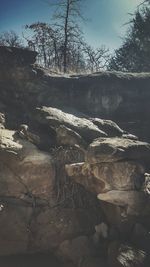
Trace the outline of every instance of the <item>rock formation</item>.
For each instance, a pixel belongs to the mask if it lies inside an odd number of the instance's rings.
[[[68,92],[72,93],[73,82],[77,85],[79,79],[81,84],[86,81],[86,85],[94,79],[99,80],[98,76],[78,77],[58,77],[34,64],[36,53],[30,51],[19,49],[0,47],[0,86],[1,90],[0,109],[0,249],[0,255],[9,255],[13,254],[43,252],[53,253],[62,260],[79,267],[115,266],[148,266],[149,248],[150,242],[149,233],[150,229],[149,188],[149,181],[148,177],[150,158],[150,144],[139,140],[136,136],[123,130],[114,122],[110,120],[104,120],[98,117],[98,111],[95,119],[86,109],[75,109],[75,105],[65,103]],[[63,89],[61,95],[58,89],[63,82]],[[104,105],[108,104],[107,99],[103,99]],[[106,74],[100,74],[101,79]],[[123,100],[118,97],[118,103]]]

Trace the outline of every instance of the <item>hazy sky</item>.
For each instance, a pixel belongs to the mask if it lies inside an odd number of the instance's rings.
[[[112,50],[113,49],[118,48],[122,41],[120,37],[124,35],[127,27],[122,25],[128,21],[129,21],[130,17],[129,13],[134,13],[138,4],[142,3],[142,0],[84,0],[84,5],[83,12],[85,17],[89,19],[88,22],[84,23],[82,27],[86,40],[92,45],[96,47],[101,46],[99,45],[104,44]],[[23,26],[37,21],[50,22],[52,14],[52,10],[48,4],[51,0],[0,0],[1,7],[0,10],[0,32],[11,29],[21,34],[23,30]]]

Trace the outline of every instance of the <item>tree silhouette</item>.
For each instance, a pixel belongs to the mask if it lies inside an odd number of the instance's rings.
[[[8,31],[7,31],[0,33],[0,45],[10,46],[15,47],[22,47],[23,45],[23,43],[20,37],[12,30]]]

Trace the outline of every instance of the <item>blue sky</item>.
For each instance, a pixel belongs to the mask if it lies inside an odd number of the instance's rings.
[[[86,23],[82,24],[82,28],[86,39],[92,46],[97,47],[104,44],[112,50],[119,47],[122,41],[121,38],[125,33],[127,27],[122,25],[127,22],[130,18],[129,13],[134,13],[138,4],[142,3],[142,0],[84,0],[83,9],[84,16],[89,19]],[[23,30],[23,26],[37,21],[50,22],[52,14],[52,10],[48,4],[52,0],[0,0],[1,5],[0,12],[0,32],[8,30],[13,30],[21,34]]]

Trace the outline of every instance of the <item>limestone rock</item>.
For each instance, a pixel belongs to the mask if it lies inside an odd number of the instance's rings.
[[[62,178],[56,175],[55,163],[53,156],[49,153],[40,150],[28,140],[20,138],[18,132],[4,129],[0,129],[0,218],[0,247],[4,247],[0,250],[0,255],[11,254],[47,251],[51,251],[57,248],[64,240],[77,237],[82,234],[84,235],[91,232],[97,222],[98,215],[95,212],[95,208],[90,211],[90,207],[82,209],[78,208],[74,209],[63,207],[64,200],[59,202],[56,192],[57,180]],[[73,201],[70,195],[66,202],[71,202]],[[89,211],[92,216],[91,221],[89,218]],[[66,189],[66,184],[64,184],[62,189]],[[61,176],[63,172],[57,174]]]
[[[77,163],[68,165],[67,163],[66,168],[67,174],[71,177],[77,182],[83,185],[89,190],[95,193],[99,193],[106,192],[110,190],[122,190],[126,191],[131,190],[136,190],[142,188],[142,187],[144,180],[144,175],[145,169],[143,165],[136,162],[130,161],[123,161],[119,162],[114,162],[97,164]]]
[[[38,135],[34,134],[33,133],[29,131],[29,129],[28,125],[22,124],[19,126],[18,134],[21,138],[29,141],[37,146],[41,145],[40,144],[40,137]]]
[[[105,193],[101,193],[98,195],[98,199],[99,199],[106,202],[111,203],[115,205],[120,206],[125,208],[125,213],[121,215],[124,217],[125,217],[128,215],[137,215],[142,214],[143,208],[144,206],[145,208],[146,200],[145,196],[143,192],[133,191],[126,191],[112,190]]]
[[[129,267],[133,267],[131,266],[138,267],[144,267],[148,266],[146,262],[146,253],[143,251],[133,247],[123,244],[119,244],[119,242],[112,242],[109,247],[108,253],[108,257],[109,265],[111,267],[125,267],[123,266]]]
[[[95,219],[90,221],[88,220],[89,212],[88,210],[77,209],[65,208],[64,209],[60,206],[56,204],[54,209],[47,206],[44,207],[39,210],[37,209],[34,217],[30,224],[30,230],[33,235],[33,240],[31,240],[29,249],[33,252],[38,251],[55,251],[55,252],[59,249],[59,245],[66,240],[70,240],[76,238],[77,238],[81,235],[87,235],[90,230],[92,226]],[[59,255],[63,257],[63,253],[60,252]],[[93,215],[95,213],[91,211]]]
[[[144,186],[144,190],[148,196],[149,194],[150,196],[150,174],[149,173],[145,173],[145,177]]]
[[[0,112],[0,129],[4,129],[5,127],[5,114]]]
[[[110,137],[117,137],[117,136],[119,137],[123,135],[124,131],[114,122],[110,120],[106,120],[98,118],[91,118],[91,120],[94,124],[98,126],[98,128],[105,132]]]
[[[71,164],[66,165],[66,173],[78,183],[82,184],[86,189],[98,195],[98,199],[104,202],[117,207],[116,214],[119,213],[116,217],[117,225],[121,225],[123,220],[129,221],[128,220],[130,216],[134,217],[133,221],[136,221],[136,217],[141,216],[148,216],[148,209],[147,212],[148,202],[143,189],[145,166],[143,162],[150,152],[149,144],[143,142],[120,138],[100,138],[89,145],[85,159],[85,162],[81,163]],[[107,211],[105,211],[106,215]]]
[[[2,211],[0,211],[0,255],[4,255],[19,254],[24,253],[26,252],[28,248],[29,232],[29,223],[32,212],[32,208],[27,206],[20,206],[11,204],[6,202],[2,202],[2,200],[0,200],[4,207]]]
[[[68,175],[73,178],[76,182],[81,184],[88,190],[98,195],[98,199],[121,207],[125,207],[125,213],[121,215],[125,217],[129,215],[136,216],[140,214],[144,211],[145,206],[147,202],[144,192],[136,191],[142,187],[142,178],[144,174],[144,169],[142,165],[132,162],[115,162],[113,163],[108,163],[94,164],[90,165],[85,163],[78,163],[74,164],[66,165],[66,170]]]
[[[71,240],[66,240],[62,243],[60,245],[58,249],[57,254],[64,258],[64,260],[69,260],[76,264],[78,264],[82,261],[81,260],[87,257],[92,257],[94,253],[94,249],[92,246],[92,244],[87,236],[80,236],[76,238]]]
[[[139,141],[131,140],[132,139],[114,138],[100,138],[96,140],[88,147],[87,154],[87,162],[92,163],[110,162],[114,162],[119,161],[124,159],[127,160],[143,160],[149,157],[150,155],[150,145],[147,143]]]
[[[133,244],[137,245],[137,246],[142,248],[146,251],[147,251],[148,254],[150,254],[150,241],[149,226],[149,222],[147,225],[139,224],[141,223],[136,223],[133,230],[132,235],[132,240]]]
[[[28,114],[28,108],[42,106],[65,107],[79,111],[89,117],[104,118],[110,119],[119,123],[119,125],[123,125],[123,129],[132,133],[138,136],[143,140],[149,140],[150,133],[149,120],[149,102],[150,94],[148,88],[150,77],[149,73],[140,73],[136,74],[116,72],[100,72],[95,74],[75,75],[71,75],[65,76],[54,74],[50,71],[36,65],[32,66],[29,66],[35,62],[36,52],[21,48],[5,47],[0,47],[0,76],[1,100],[9,112],[7,119],[15,126],[15,120],[18,120],[21,113],[21,117]],[[11,121],[11,112],[15,111],[16,105],[20,111],[15,116],[14,121]],[[115,125],[110,128],[110,135],[113,129],[115,135],[120,134]],[[27,123],[23,119],[21,123]],[[104,124],[108,124],[108,119]],[[22,104],[26,102],[26,106]]]
[[[134,140],[138,140],[138,137],[132,134],[128,133],[125,133],[121,136],[124,138]]]
[[[100,239],[101,237],[105,239],[108,237],[108,227],[106,223],[103,222],[98,225],[95,225],[95,232],[92,237],[93,242],[96,247],[100,242]]]
[[[92,165],[88,168],[91,169],[91,174],[98,179],[104,183],[105,185],[103,189],[103,193],[104,192],[114,189],[115,190],[129,191],[127,190],[136,190],[141,188],[144,181],[144,175],[145,169],[143,165],[139,163],[132,161],[119,161],[121,162],[116,162],[104,163]]]
[[[62,145],[75,146],[81,147],[81,149],[85,149],[86,145],[86,143],[79,134],[72,130],[67,127],[66,127],[63,125],[62,125],[57,128],[56,129],[56,140],[58,145]]]
[[[16,154],[16,155],[20,152],[23,147],[21,143],[15,142],[15,131],[11,131],[6,129],[1,129],[0,132],[0,149],[1,153],[4,152],[13,153],[11,154]]]
[[[19,48],[15,47],[8,47],[0,46],[0,65],[6,66],[6,63],[9,66],[15,66],[15,65],[19,66],[23,66],[35,63],[37,54],[37,52],[28,50],[28,49]]]
[[[86,141],[89,143],[93,140],[98,137],[104,137],[108,135],[102,131],[95,125],[90,121],[87,119],[78,117],[74,115],[64,112],[61,110],[55,108],[47,107],[37,108],[35,117],[37,120],[37,121],[43,124],[49,125],[49,127],[57,128],[61,125],[63,125],[69,128],[74,131],[78,134]]]
[[[97,194],[101,192],[102,192],[105,187],[105,185],[103,181],[93,176],[89,166],[82,162],[83,163],[67,164],[65,166],[66,171],[68,175],[68,176],[73,178],[76,182],[84,186],[87,190],[93,192],[91,193]]]
[[[0,129],[5,129],[5,128],[4,124],[0,123]]]
[[[14,131],[10,131],[5,129],[0,131],[0,157],[1,161],[0,166],[0,195],[3,196],[19,197],[24,199],[26,195],[30,194],[36,197],[46,198],[49,199],[54,185],[55,170],[53,164],[51,156],[45,152],[42,152],[35,146],[28,141],[19,139]]]

